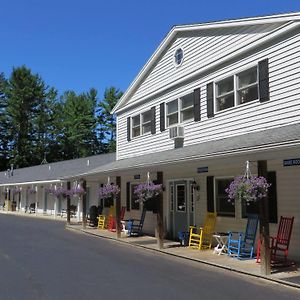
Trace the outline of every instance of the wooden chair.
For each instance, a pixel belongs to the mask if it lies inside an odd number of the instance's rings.
[[[271,264],[272,266],[279,265],[288,265],[292,263],[287,260],[292,230],[294,221],[294,217],[285,217],[281,216],[278,228],[277,235],[270,238],[270,243],[269,248],[270,246]],[[257,262],[260,262],[261,244],[259,240],[257,250]]]
[[[229,232],[228,241],[228,255],[233,256],[239,259],[242,259],[253,258],[254,254],[254,247],[258,225],[259,220],[258,215],[248,215],[248,219],[246,229],[244,233],[240,232]]]
[[[107,229],[114,232],[116,231],[116,218],[114,216],[110,215],[108,219],[108,222]],[[125,211],[126,207],[124,206],[121,207],[120,216],[120,221],[123,221],[125,213]]]
[[[189,244],[189,248],[192,248],[201,250],[210,249],[212,245],[212,237],[214,232],[216,221],[216,214],[214,213],[207,213],[205,218],[204,225],[204,226],[199,228],[199,232],[197,229],[198,228],[194,226],[190,226]]]
[[[98,216],[98,228],[101,229],[105,229],[107,226],[109,217],[112,216],[113,216],[114,212],[114,206],[111,206],[109,209],[108,215],[102,214]]]
[[[138,236],[142,235],[142,231],[145,218],[147,210],[146,211],[146,207],[143,207],[142,213],[140,219],[130,219],[127,221],[128,226],[128,230],[127,235],[130,236]]]

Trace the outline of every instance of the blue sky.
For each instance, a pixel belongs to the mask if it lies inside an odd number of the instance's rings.
[[[97,0],[0,0],[1,8],[1,18],[0,35],[1,39],[0,56],[0,72],[4,72],[7,77],[14,66],[26,65],[35,73],[39,73],[48,85],[56,87],[60,93],[66,90],[74,90],[81,93],[92,87],[98,89],[100,99],[106,87],[115,86],[125,91],[140,70],[172,27],[174,25],[205,22],[210,21],[296,11],[300,11],[300,1],[296,0],[217,0],[213,1],[195,0],[111,0],[105,1]]]

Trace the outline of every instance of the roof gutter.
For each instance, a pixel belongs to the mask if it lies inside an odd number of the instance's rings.
[[[5,186],[13,186],[30,185],[35,185],[48,183],[52,184],[50,183],[60,183],[61,181],[60,179],[56,179],[54,180],[37,181],[28,182],[12,183],[2,183],[1,182],[0,187]]]

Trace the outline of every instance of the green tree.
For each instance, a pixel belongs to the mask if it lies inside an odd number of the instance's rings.
[[[110,152],[114,152],[116,149],[116,120],[115,116],[110,113],[114,107],[123,94],[120,90],[114,87],[106,88],[104,95],[104,99],[99,103],[99,112],[98,116],[99,130],[100,139],[104,138],[107,142],[107,150]]]
[[[34,135],[34,123],[39,110],[39,106],[42,106],[46,100],[47,92],[47,87],[41,78],[38,74],[32,74],[31,70],[23,66],[22,67],[14,68],[8,82],[6,90],[7,100],[7,110],[8,122],[10,130],[11,148],[10,152],[11,162],[18,167],[22,167],[34,164],[37,160],[35,149],[36,142]]]
[[[95,89],[91,89],[88,93],[83,93],[79,95],[72,91],[65,92],[61,99],[63,104],[62,127],[63,137],[64,139],[63,150],[65,158],[74,158],[83,157],[97,153],[97,139],[95,129],[96,131],[96,120],[95,113],[97,98],[97,93]]]
[[[0,170],[6,170],[8,167],[8,153],[9,145],[8,124],[8,120],[6,112],[7,104],[7,98],[5,93],[7,84],[7,81],[3,73],[0,73]]]

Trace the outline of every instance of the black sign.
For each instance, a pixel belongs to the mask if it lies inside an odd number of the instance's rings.
[[[134,175],[134,179],[137,180],[135,179],[140,179],[140,174],[136,174],[138,175]]]
[[[300,165],[300,158],[296,158],[294,159],[289,159],[283,160],[283,166],[295,166]]]
[[[204,173],[208,172],[208,167],[201,167],[197,168],[197,173]]]

